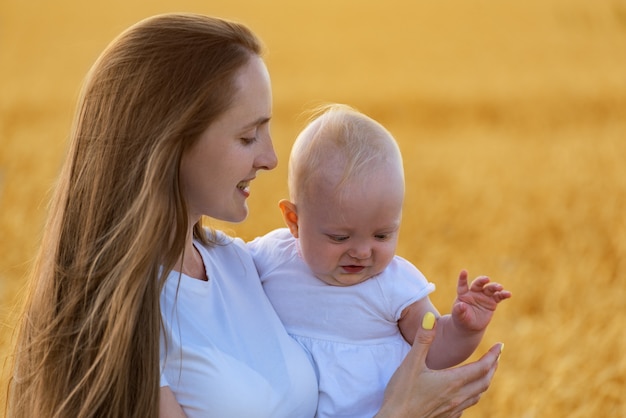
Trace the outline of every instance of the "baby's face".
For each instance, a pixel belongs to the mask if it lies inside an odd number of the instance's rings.
[[[401,175],[381,173],[353,181],[345,186],[341,197],[334,193],[329,186],[319,185],[313,196],[298,206],[298,231],[299,243],[302,256],[317,278],[331,285],[342,286],[353,285],[364,281],[383,271],[393,258],[396,249],[404,194],[404,185]]]

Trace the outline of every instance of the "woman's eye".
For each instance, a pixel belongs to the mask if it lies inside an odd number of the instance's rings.
[[[255,142],[256,141],[256,137],[251,137],[247,138],[247,137],[240,138],[240,139],[244,145],[249,145]]]

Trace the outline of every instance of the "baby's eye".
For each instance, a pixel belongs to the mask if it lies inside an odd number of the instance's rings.
[[[376,240],[384,241],[388,240],[391,236],[390,234],[377,234],[374,236]]]
[[[329,238],[333,241],[337,242],[341,242],[345,241],[349,238],[348,236],[334,235],[329,235]]]

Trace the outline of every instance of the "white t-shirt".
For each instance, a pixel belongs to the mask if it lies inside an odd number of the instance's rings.
[[[400,333],[397,322],[403,309],[412,303],[425,297],[436,288],[411,264],[397,255],[382,273],[356,285],[344,287],[328,285],[315,277],[299,254],[297,241],[284,227],[248,243],[265,291],[290,335],[306,348],[310,354],[319,380],[319,399],[317,417],[373,417],[381,406],[386,385],[410,348]]]
[[[161,386],[169,386],[189,418],[221,417],[226,418],[262,417],[275,418],[312,417],[315,413],[318,389],[314,372],[304,350],[289,337],[263,291],[255,267],[243,241],[220,234],[225,243],[208,249],[196,241],[195,246],[200,251],[210,280],[206,282],[173,272],[169,275],[162,293],[160,303],[165,332],[161,334]]]

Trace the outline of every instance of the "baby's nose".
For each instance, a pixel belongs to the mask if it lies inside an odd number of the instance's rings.
[[[371,255],[371,249],[369,246],[365,245],[359,245],[361,246],[354,247],[347,253],[353,258],[358,259],[360,260],[369,258]]]

